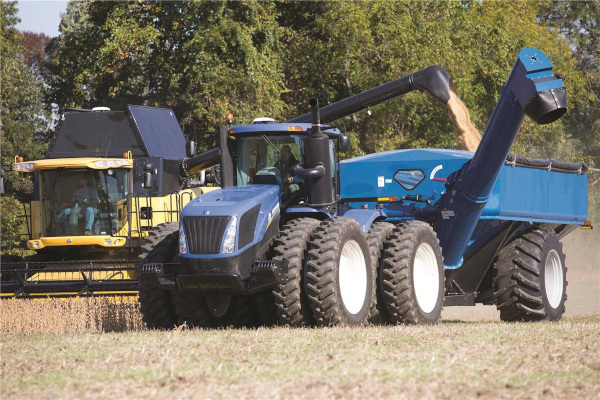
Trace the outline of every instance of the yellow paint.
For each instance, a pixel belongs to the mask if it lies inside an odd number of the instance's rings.
[[[23,162],[19,163],[15,162],[15,165],[24,164],[33,164],[33,169],[26,171],[17,171],[27,173],[42,170],[50,170],[60,168],[87,168],[99,170],[121,168],[133,168],[133,160],[129,158],[92,158],[89,157],[85,158],[71,158],[49,159],[40,160]],[[95,163],[99,161],[122,161],[127,162],[123,165],[117,166],[97,166]]]
[[[98,235],[96,236],[72,236],[50,237],[40,237],[40,238],[27,241],[27,247],[31,250],[38,250],[46,247],[53,246],[53,247],[60,246],[97,245],[104,247],[110,247],[112,248],[125,246],[126,238],[113,237],[108,235]],[[38,247],[34,247],[34,242],[38,242]],[[110,244],[105,243],[110,239]]]

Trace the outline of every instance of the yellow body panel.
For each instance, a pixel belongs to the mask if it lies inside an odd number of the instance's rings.
[[[84,158],[71,158],[49,159],[31,161],[14,163],[13,166],[13,170],[20,172],[33,172],[41,170],[50,170],[60,168],[85,168],[96,169],[133,168],[133,160],[128,158],[93,158],[88,157]],[[123,162],[123,165],[101,166],[95,164],[99,161],[109,161]],[[28,170],[18,170],[19,166],[33,163],[33,168]]]
[[[40,237],[40,238],[27,241],[27,245],[30,250],[36,250],[51,246],[67,246],[90,245],[98,245],[104,247],[111,247],[111,248],[124,246],[126,242],[125,238],[116,238],[109,235],[97,235],[95,236],[72,236],[50,237]],[[37,241],[38,247],[33,246]]]

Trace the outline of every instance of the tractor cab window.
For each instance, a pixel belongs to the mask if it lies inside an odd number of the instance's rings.
[[[296,189],[303,182],[293,175],[293,167],[297,164],[302,162],[303,138],[299,136],[288,135],[282,136],[273,136],[261,135],[252,137],[238,138],[237,143],[237,157],[236,168],[238,185],[261,184],[268,184],[279,185],[283,190]]]
[[[60,169],[41,172],[41,200],[43,212],[42,228],[42,236],[48,237],[59,236],[108,235],[114,234],[123,228],[126,221],[126,197],[128,193],[128,179],[127,170],[121,169],[93,170],[89,169]]]

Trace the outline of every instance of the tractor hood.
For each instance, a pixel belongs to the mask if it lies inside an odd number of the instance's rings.
[[[251,185],[218,189],[198,197],[193,200],[184,207],[181,214],[182,227],[186,235],[187,247],[187,253],[181,253],[182,257],[198,258],[207,257],[214,258],[235,256],[249,248],[262,242],[271,224],[276,227],[279,219],[279,187],[275,185]],[[226,252],[223,247],[226,235],[235,222],[235,247],[233,251]]]

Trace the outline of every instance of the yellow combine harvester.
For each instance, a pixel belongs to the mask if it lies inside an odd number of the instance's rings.
[[[111,111],[105,107],[91,110],[68,109],[63,112],[44,160],[26,161],[17,157],[11,169],[16,172],[35,174],[34,199],[25,209],[28,230],[26,248],[35,251],[34,255],[17,262],[2,262],[0,297],[5,298],[67,297],[96,295],[111,296],[137,295],[137,260],[143,240],[153,228],[163,223],[178,222],[181,209],[192,199],[215,188],[206,186],[203,173],[200,180],[192,181],[191,175],[215,163],[219,156],[218,151],[195,156],[195,143],[186,141],[173,112],[166,109],[128,105],[127,111]]]

